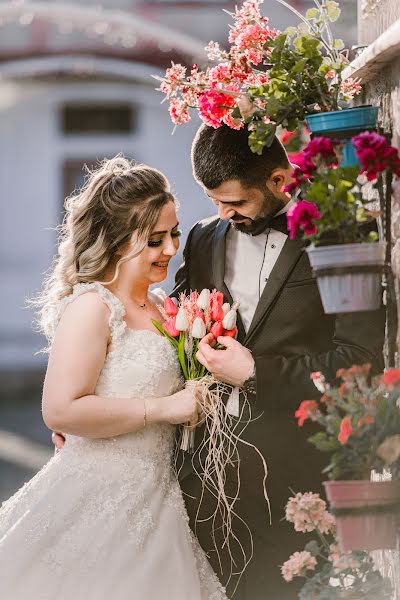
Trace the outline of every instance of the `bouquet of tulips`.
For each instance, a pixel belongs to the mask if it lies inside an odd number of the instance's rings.
[[[211,332],[216,340],[221,335],[234,337],[238,334],[236,324],[238,303],[224,303],[223,293],[216,290],[203,289],[200,294],[196,291],[192,291],[188,296],[181,292],[178,301],[176,298],[166,297],[163,306],[159,307],[160,311],[165,319],[163,325],[153,320],[153,325],[173,344],[177,351],[180,364],[185,381],[197,381],[209,374],[206,368],[200,364],[196,357],[200,340]],[[181,449],[192,452],[194,447],[194,430],[184,426],[182,433]]]
[[[194,471],[201,480],[203,488],[200,503],[206,489],[216,500],[214,512],[207,518],[214,533],[218,514],[223,525],[218,525],[230,554],[232,544],[238,547],[243,559],[242,570],[231,553],[231,574],[242,574],[252,556],[253,546],[251,531],[241,517],[234,512],[235,504],[240,496],[240,460],[238,445],[244,445],[253,449],[259,456],[264,468],[264,479],[262,485],[263,495],[269,507],[265,483],[267,474],[267,466],[264,458],[258,449],[244,439],[243,432],[252,419],[251,414],[251,407],[244,393],[241,408],[234,414],[223,400],[233,393],[232,387],[215,379],[198,360],[196,356],[200,341],[210,332],[216,340],[219,336],[237,337],[237,326],[236,326],[238,303],[226,304],[222,293],[216,290],[203,289],[200,293],[193,291],[188,295],[181,293],[178,299],[166,297],[163,304],[158,307],[165,320],[163,324],[153,321],[154,325],[173,345],[176,349],[186,386],[192,387],[200,404],[204,417],[204,431],[194,453],[194,430],[186,425],[182,429],[180,448],[192,454],[192,464]],[[235,469],[237,478],[236,490],[228,496],[225,491],[226,471],[228,466]],[[240,539],[234,532],[236,521],[247,530],[248,540]],[[217,344],[214,348],[224,351],[224,346]],[[215,551],[219,557],[219,549],[215,544]],[[250,547],[250,555],[247,554],[246,547]]]

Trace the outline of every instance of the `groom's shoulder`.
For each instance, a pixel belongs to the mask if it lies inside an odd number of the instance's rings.
[[[203,239],[214,233],[215,229],[220,221],[219,215],[215,215],[208,217],[197,222],[193,227],[192,231],[195,238],[199,238]]]

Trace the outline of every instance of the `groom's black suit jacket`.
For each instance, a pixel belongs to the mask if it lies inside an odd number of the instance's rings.
[[[325,315],[302,239],[288,238],[269,277],[247,334],[239,320],[238,340],[252,351],[256,364],[257,395],[255,413],[259,418],[248,426],[245,435],[265,456],[268,466],[267,489],[271,503],[272,525],[269,524],[268,512],[261,490],[262,475],[261,464],[254,451],[246,450],[241,453],[242,470],[240,499],[236,507],[253,532],[254,556],[241,581],[235,597],[241,600],[279,600],[297,597],[295,584],[284,583],[278,567],[296,550],[303,550],[306,541],[303,533],[294,533],[294,526],[282,520],[290,490],[319,492],[322,480],[321,470],[327,463],[327,455],[318,452],[305,440],[316,429],[306,424],[300,429],[293,414],[303,399],[317,399],[320,395],[309,377],[312,371],[322,371],[329,380],[334,380],[338,368],[370,362],[376,371],[382,370],[382,351],[384,336],[384,310],[336,315]],[[190,231],[184,251],[184,262],[177,273],[175,292],[216,288],[223,292],[227,301],[233,301],[224,282],[226,234],[230,224],[214,216],[196,224]],[[210,536],[210,522],[197,525],[197,534],[203,547],[209,554],[212,565],[223,581],[228,569],[221,575]],[[198,498],[200,485],[195,474],[189,474],[180,482],[185,493]],[[197,508],[197,500],[187,496],[186,502],[192,522]],[[211,497],[205,499],[203,517],[207,511],[207,502],[212,503]]]

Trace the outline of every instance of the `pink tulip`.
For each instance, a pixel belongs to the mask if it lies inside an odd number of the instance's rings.
[[[224,312],[222,307],[222,303],[218,301],[213,299],[211,303],[210,316],[213,321],[222,321],[224,317]]]
[[[236,325],[234,328],[230,330],[226,330],[223,334],[224,336],[229,337],[236,338],[238,331],[238,329]]]
[[[164,301],[164,310],[167,316],[171,317],[176,316],[178,312],[178,308],[174,302],[170,297],[166,297]]]
[[[175,316],[168,319],[168,320],[163,323],[163,329],[172,337],[179,337],[180,333],[181,332],[176,329],[176,318]]]
[[[221,320],[214,322],[210,329],[210,333],[212,333],[215,339],[222,335],[223,330],[223,326]]]

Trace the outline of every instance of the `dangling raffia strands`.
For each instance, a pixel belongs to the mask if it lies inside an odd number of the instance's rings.
[[[266,488],[267,466],[265,459],[258,448],[244,439],[243,434],[248,425],[253,421],[250,404],[244,392],[241,410],[238,419],[227,412],[223,399],[229,397],[232,387],[218,381],[210,375],[199,379],[187,381],[186,386],[192,388],[201,406],[204,417],[204,430],[202,439],[191,458],[193,469],[201,481],[201,492],[195,520],[195,529],[199,523],[210,521],[213,543],[221,569],[220,550],[226,549],[230,558],[230,571],[227,582],[234,576],[238,576],[236,588],[242,575],[253,556],[253,541],[250,529],[246,523],[235,510],[235,505],[240,496],[241,476],[240,446],[248,446],[259,456],[264,473],[260,491],[265,498],[270,519],[271,515],[269,501]],[[200,513],[206,494],[211,494],[215,502],[213,511],[205,518],[200,518]],[[228,495],[226,488],[228,466],[234,469],[236,489]],[[248,544],[235,533],[235,522],[240,523],[248,535]],[[177,448],[175,464],[178,472],[182,465],[178,466],[181,456]],[[216,542],[217,529],[219,540],[222,533],[222,546]],[[239,550],[240,560],[234,554],[233,546]],[[245,545],[250,545],[250,552],[245,550]]]

